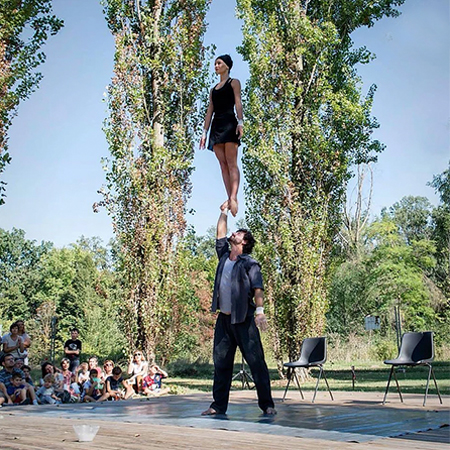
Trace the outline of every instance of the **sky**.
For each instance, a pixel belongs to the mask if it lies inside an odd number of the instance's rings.
[[[99,0],[54,0],[54,13],[65,21],[65,27],[47,42],[44,49],[47,59],[40,69],[44,76],[39,88],[30,98],[21,104],[9,134],[9,146],[12,162],[6,169],[4,180],[8,183],[6,204],[0,207],[0,227],[7,230],[17,228],[25,230],[27,239],[52,242],[58,247],[66,246],[83,236],[88,237],[99,236],[106,244],[113,235],[110,217],[104,211],[94,214],[91,205],[102,198],[97,192],[105,182],[105,173],[102,169],[101,158],[108,156],[108,148],[102,127],[107,111],[104,94],[113,74],[114,43],[103,16]],[[450,158],[450,2],[446,0],[406,0],[399,18],[386,18],[376,23],[373,28],[357,30],[353,36],[356,46],[366,45],[377,57],[370,64],[357,68],[363,80],[362,90],[365,94],[372,84],[378,85],[372,112],[381,125],[373,135],[387,146],[374,167],[374,182],[371,212],[374,216],[406,195],[425,196],[435,205],[439,202],[434,190],[426,185],[433,177],[447,169]],[[196,212],[187,216],[188,221],[200,235],[216,223],[220,205],[226,197],[217,161],[211,151],[196,151],[194,160],[193,191],[187,207]],[[209,25],[204,44],[215,43],[218,54],[229,53],[235,61],[231,75],[244,85],[249,73],[247,65],[235,50],[242,38],[240,21],[235,18],[235,0],[213,0],[207,19]],[[230,228],[246,213],[242,184],[239,195],[240,210],[235,220],[229,217]]]

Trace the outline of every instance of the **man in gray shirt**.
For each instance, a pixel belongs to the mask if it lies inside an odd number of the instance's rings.
[[[213,402],[210,406],[202,415],[225,414],[227,410],[232,379],[235,351],[239,347],[251,370],[258,396],[258,405],[267,416],[276,414],[271,393],[269,372],[265,360],[258,327],[264,332],[267,328],[267,323],[263,308],[263,282],[259,263],[249,256],[255,243],[253,236],[248,230],[242,229],[236,231],[226,239],[228,206],[226,201],[221,207],[221,213],[217,224],[216,249],[219,260],[215,279],[212,306],[212,311],[221,310],[217,317],[214,338],[214,348],[213,352],[214,368]]]

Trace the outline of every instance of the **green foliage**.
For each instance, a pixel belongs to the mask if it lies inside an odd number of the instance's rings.
[[[184,262],[178,260],[177,246],[185,231],[185,205],[191,189],[189,177],[192,171],[194,133],[200,122],[197,100],[206,90],[207,72],[205,62],[209,51],[203,45],[203,36],[206,29],[205,17],[210,0],[167,1],[104,0],[105,18],[116,42],[114,77],[108,91],[108,104],[111,115],[104,126],[111,156],[105,160],[106,186],[102,189],[103,201],[93,207],[105,206],[112,218],[117,242],[117,267],[126,307],[123,312],[127,327],[125,333],[130,347],[139,346],[149,355],[155,354],[165,359],[175,346],[179,352],[184,349],[177,344],[176,333],[179,316],[188,317],[192,307],[182,269]],[[186,342],[189,348],[195,344]]]
[[[369,314],[381,316],[382,322],[381,336],[386,336],[394,331],[394,306],[400,306],[403,331],[415,331],[434,330],[437,344],[444,343],[449,337],[448,318],[448,303],[443,286],[436,275],[439,269],[439,241],[431,238],[440,234],[436,230],[436,222],[430,219],[442,211],[442,206],[433,208],[425,197],[406,197],[387,210],[383,210],[382,217],[373,221],[366,230],[363,240],[366,249],[356,259],[348,258],[341,261],[334,272],[329,292],[331,305],[328,314],[328,330],[346,335],[352,332],[361,332],[365,315]]]
[[[63,21],[52,14],[52,0],[7,0],[2,2],[0,10],[0,176],[11,159],[8,149],[7,134],[13,118],[17,113],[19,102],[26,99],[36,89],[43,75],[35,70],[45,61],[45,55],[41,50],[49,36],[56,34],[63,25]],[[4,203],[5,182],[0,180],[0,205]]]
[[[383,209],[382,214],[388,216],[399,228],[402,234],[408,242],[410,242],[430,237],[430,233],[431,229],[430,224],[430,215],[432,206],[426,197],[418,197],[408,196],[401,199],[401,201],[394,204],[389,210],[389,212]]]
[[[40,289],[41,281],[42,259],[52,250],[52,244],[48,242],[37,243],[26,239],[24,230],[13,229],[9,232],[0,228],[0,305],[1,317],[5,320],[11,321],[20,318],[26,319],[30,318],[35,311],[39,304],[35,301],[35,297]]]
[[[99,262],[99,253],[107,259],[108,249],[101,247],[101,242],[97,237],[91,240],[81,239],[81,245],[75,244],[68,248],[56,249],[50,242],[38,244],[26,239],[24,231],[14,229],[10,232],[0,229],[0,307],[2,323],[5,327],[14,320],[21,318],[26,321],[27,331],[32,335],[32,344],[31,353],[33,362],[39,362],[50,356],[52,328],[52,318],[56,318],[56,355],[62,355],[63,344],[70,336],[70,329],[75,326],[80,329],[80,337],[84,344],[83,352],[106,356],[121,355],[125,346],[125,338],[121,328],[119,296],[120,291],[111,270],[102,268]],[[95,251],[89,248],[85,242],[95,243]]]
[[[238,11],[243,23],[244,42],[239,50],[250,67],[250,78],[246,87],[245,115],[247,119],[243,162],[247,185],[248,215],[247,222],[262,243],[257,250],[267,281],[266,295],[269,301],[269,310],[275,323],[273,330],[275,355],[280,364],[286,352],[291,357],[298,355],[298,345],[304,336],[323,333],[327,303],[326,277],[330,252],[340,225],[342,207],[347,181],[351,175],[350,166],[376,160],[376,154],[383,150],[383,145],[372,138],[372,131],[379,126],[371,114],[375,86],[371,88],[365,97],[360,92],[361,81],[356,73],[356,64],[369,62],[373,57],[366,48],[353,49],[350,33],[360,26],[371,26],[382,17],[398,15],[394,7],[401,4],[403,0],[378,2],[345,0],[317,2],[238,0]]]

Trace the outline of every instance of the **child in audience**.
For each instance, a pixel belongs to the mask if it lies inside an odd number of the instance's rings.
[[[11,377],[11,384],[7,388],[7,393],[11,400],[15,404],[28,404],[27,395],[27,390],[23,379],[21,373],[15,372]]]
[[[104,392],[104,384],[102,383],[101,379],[98,375],[98,371],[94,368],[90,370],[90,379],[84,383],[83,391],[82,396],[82,402],[94,402],[100,399]]]
[[[126,399],[130,398],[134,392],[132,386],[125,381],[122,376],[122,369],[117,366],[112,370],[112,374],[106,380],[106,384],[105,391],[99,401],[103,401],[109,399],[115,400]]]
[[[91,356],[88,361],[89,372],[90,371],[93,369],[97,370],[98,374],[98,377],[101,378],[103,377],[103,373],[101,368],[99,367],[98,366],[98,358],[95,356]]]
[[[143,392],[146,396],[151,395],[158,396],[169,392],[169,388],[162,389],[162,379],[168,377],[168,374],[156,364],[151,364],[149,367],[147,376],[143,380]]]
[[[76,377],[76,381],[82,390],[82,388],[85,382],[89,380],[90,375],[89,374],[89,370],[88,365],[85,361],[77,368]]]
[[[21,369],[25,376],[24,379],[25,382],[34,387],[34,383],[31,377],[31,368],[28,366],[23,364],[22,369]]]
[[[59,404],[62,402],[56,394],[55,382],[55,378],[53,374],[49,373],[44,376],[43,380],[43,384],[36,392],[36,394],[42,405],[43,404]]]

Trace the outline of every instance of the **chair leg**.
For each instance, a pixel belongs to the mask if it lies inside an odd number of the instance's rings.
[[[403,400],[400,388],[397,377],[396,378],[396,373],[394,369],[393,373],[394,377],[397,387],[398,392],[400,397],[401,402],[403,403]]]
[[[434,371],[432,368],[431,364],[427,364],[425,365],[429,366],[429,371],[428,375],[426,388],[423,406],[425,406],[429,389],[429,383],[431,374],[433,377],[433,379],[437,392],[441,405],[442,403],[442,399],[440,395],[439,389],[437,383],[437,381],[435,377]]]
[[[295,368],[293,371],[296,382],[302,398],[302,400],[304,400],[304,396],[302,390],[300,386],[300,382],[299,382],[297,374],[295,370]]]
[[[390,374],[389,375],[388,380],[384,397],[382,404],[384,405],[385,403],[389,388],[391,379],[392,378],[392,374],[393,372],[394,366],[391,366]]]
[[[293,369],[289,367],[287,377],[288,377],[288,381],[283,397],[282,401],[284,402],[289,386],[292,377],[292,373]]]
[[[325,370],[323,370],[323,376],[329,392],[330,396],[332,400],[333,402],[334,400],[334,399],[331,391],[325,374]]]
[[[312,401],[312,403],[314,403],[318,388],[321,377],[323,370],[322,366],[319,366],[320,370],[316,385],[315,390]]]
[[[429,370],[427,380],[425,393],[423,405],[424,407],[426,404],[426,403],[429,387],[429,383],[431,375],[431,365],[427,364],[429,366]]]

